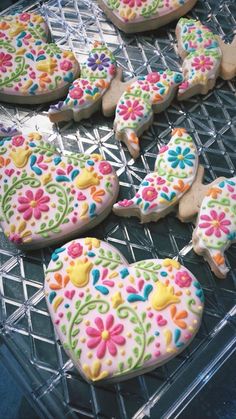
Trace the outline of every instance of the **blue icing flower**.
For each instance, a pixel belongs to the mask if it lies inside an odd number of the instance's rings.
[[[168,157],[168,161],[171,162],[171,167],[173,168],[180,167],[180,169],[185,169],[185,167],[186,165],[192,167],[193,165],[192,159],[193,161],[195,158],[194,154],[191,154],[190,151],[191,151],[189,147],[187,147],[184,149],[183,150],[180,146],[176,146],[176,151],[172,150],[169,150],[168,153],[170,157]]]

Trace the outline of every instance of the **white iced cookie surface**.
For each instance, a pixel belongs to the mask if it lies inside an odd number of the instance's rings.
[[[67,91],[70,84],[79,73],[79,65],[74,55],[71,51],[63,50],[54,43],[47,43],[48,33],[48,27],[42,16],[32,13],[22,13],[20,14],[0,17],[0,92],[1,100],[16,103],[41,103],[56,99],[64,95]]]
[[[210,265],[214,273],[220,278],[224,278],[228,272],[228,269],[225,262],[224,252],[230,245],[236,241],[236,177],[231,178],[220,181],[210,188],[202,202],[198,217],[198,222],[193,234],[193,240],[194,250],[199,254],[203,255]]]
[[[118,381],[137,375],[161,365],[180,353],[191,342],[201,323],[204,296],[200,284],[190,271],[175,260],[167,259],[156,259],[140,261],[130,265],[121,254],[112,246],[95,238],[86,238],[72,241],[55,250],[46,273],[45,292],[48,308],[54,325],[64,348],[86,380],[94,382],[103,380]]]
[[[105,161],[100,154],[71,154],[67,156],[60,155],[53,146],[44,140],[39,132],[15,135],[14,129],[11,136],[0,137],[0,163],[1,167],[0,186],[0,221],[2,229],[10,241],[19,246],[27,248],[43,247],[75,236],[96,225],[107,216],[117,196],[119,184],[116,174],[109,162]]]
[[[172,135],[171,139],[167,145],[163,146],[160,150],[156,160],[154,172],[147,174],[141,183],[138,191],[133,198],[120,201],[113,206],[113,210],[117,215],[126,217],[135,216],[139,217],[142,222],[156,221],[164,216],[171,211],[181,198],[191,187],[196,175],[198,167],[198,157],[196,148],[192,137],[188,134],[184,128],[177,128],[172,131]]]

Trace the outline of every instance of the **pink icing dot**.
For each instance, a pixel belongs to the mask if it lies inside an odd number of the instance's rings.
[[[75,223],[77,222],[77,217],[72,217],[72,222]]]
[[[160,351],[156,351],[154,355],[156,356],[154,357],[158,357],[162,354],[161,353]]]
[[[160,347],[160,343],[156,343],[155,345],[158,349]]]
[[[64,314],[61,312],[57,315],[61,318],[62,318]]]
[[[81,299],[84,295],[84,292],[79,292],[79,296]]]
[[[55,322],[56,326],[57,325],[61,322],[60,321],[58,318]]]
[[[149,312],[148,315],[149,318],[152,318],[153,317],[153,313],[151,312]]]

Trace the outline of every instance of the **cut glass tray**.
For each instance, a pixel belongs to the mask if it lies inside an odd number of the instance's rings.
[[[195,274],[203,286],[206,302],[202,325],[195,339],[185,351],[162,367],[142,376],[114,385],[93,386],[84,381],[65,354],[56,336],[46,308],[43,292],[44,273],[52,252],[52,248],[26,253],[18,250],[0,233],[0,355],[42,418],[56,418],[137,419],[149,415],[153,418],[176,418],[188,403],[236,349],[236,244],[226,252],[226,259],[231,269],[225,281],[216,279],[205,262],[192,251],[191,238],[193,226],[189,223],[183,224],[172,214],[157,223],[141,225],[136,218],[123,219],[111,214],[101,225],[89,232],[89,235],[104,239],[119,249],[131,263],[145,258],[162,257],[175,257]],[[183,103],[174,102],[165,112],[155,116],[153,125],[142,137],[140,158],[135,161],[131,158],[126,148],[115,140],[112,128],[113,118],[108,119],[98,113],[89,120],[78,123],[70,122],[52,125],[47,116],[48,106],[16,106],[0,103],[1,119],[5,122],[18,124],[22,128],[40,129],[61,151],[100,153],[116,168],[120,181],[120,198],[131,198],[148,171],[152,171],[158,149],[169,140],[172,128],[179,126],[186,128],[193,137],[198,148],[201,162],[206,169],[205,180],[209,182],[221,175],[229,177],[236,174],[236,101],[234,80],[227,82],[218,79],[215,89],[205,96],[196,96]],[[125,35],[112,25],[94,2],[87,0],[51,0],[40,5],[37,1],[22,1],[7,9],[7,13],[26,10],[39,10],[48,21],[53,39],[59,46],[72,48],[81,63],[86,57],[91,43],[96,39],[105,42],[115,55],[126,79],[152,71],[169,67],[173,70],[180,69],[180,61],[176,52],[175,22],[159,30],[137,35]],[[199,18],[227,41],[231,41],[236,27],[236,1],[199,0],[189,16]]]

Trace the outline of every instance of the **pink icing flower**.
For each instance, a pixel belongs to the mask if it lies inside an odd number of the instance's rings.
[[[21,21],[28,21],[30,18],[30,14],[28,13],[21,13],[19,17]]]
[[[12,142],[12,144],[16,147],[17,147],[21,146],[24,142],[24,137],[22,136],[16,136],[18,137],[13,137]]]
[[[151,83],[157,83],[160,79],[160,75],[156,72],[151,72],[153,73],[149,73],[147,77],[147,81]]]
[[[77,258],[77,257],[81,256],[81,255],[83,251],[83,247],[78,243],[72,243],[68,248],[68,255],[73,258]]]
[[[101,162],[99,165],[99,171],[104,175],[110,174],[112,172],[112,168],[110,164],[109,163],[104,161],[105,162]]]
[[[74,87],[69,91],[69,93],[70,97],[73,99],[80,99],[83,95],[83,90],[78,86]]]
[[[126,341],[124,337],[120,335],[123,330],[124,326],[122,324],[118,324],[113,327],[114,321],[114,316],[111,314],[109,314],[106,319],[105,326],[103,321],[100,317],[96,317],[94,321],[97,327],[97,329],[93,327],[87,327],[86,332],[90,338],[87,343],[88,348],[91,349],[97,348],[97,352],[96,354],[99,359],[103,358],[106,353],[107,348],[111,356],[115,356],[117,354],[117,350],[116,345],[124,345]]]
[[[119,206],[124,207],[128,207],[132,205],[133,205],[133,200],[124,199],[123,201],[119,201],[118,204]]]
[[[50,200],[49,196],[43,196],[43,192],[44,193],[42,189],[38,189],[35,194],[35,197],[31,190],[27,190],[24,196],[18,198],[18,201],[21,205],[17,208],[20,213],[24,213],[23,217],[25,221],[26,220],[29,220],[32,216],[33,215],[36,219],[40,219],[41,217],[41,212],[45,212],[49,211],[49,206],[45,204]]]
[[[144,113],[140,112],[143,110],[143,106],[139,104],[139,101],[135,99],[134,101],[128,100],[127,99],[126,104],[123,104],[119,105],[120,112],[119,113],[120,116],[123,116],[123,119],[126,120],[130,119],[135,120],[137,116],[138,117],[142,117]]]
[[[141,4],[147,1],[145,0],[122,0],[122,2],[132,8],[132,7],[137,6],[139,7],[143,5]]]
[[[143,199],[150,202],[154,200],[157,196],[158,194],[155,188],[150,186],[151,187],[147,187],[143,189],[142,194]]]
[[[202,215],[201,214],[200,219],[206,222],[199,224],[200,229],[201,228],[206,228],[205,235],[210,236],[214,234],[217,238],[221,237],[221,231],[226,234],[229,234],[229,230],[226,226],[230,225],[232,221],[225,219],[226,214],[224,212],[220,212],[218,215],[215,210],[211,210],[210,212],[210,216],[208,215]]]
[[[214,63],[213,62],[210,57],[207,57],[203,55],[194,58],[192,66],[196,68],[194,69],[198,70],[196,71],[200,70],[203,72],[205,72],[207,70],[211,70],[211,67],[212,69]]]
[[[0,52],[0,71],[4,73],[7,72],[7,67],[11,67],[12,65],[12,61],[11,63],[12,57],[13,56],[7,53],[5,54],[4,52]]]
[[[178,273],[177,271],[175,278],[175,282],[178,286],[182,288],[185,287],[189,287],[191,285],[192,279],[188,272],[186,271],[179,271]]]
[[[61,70],[67,71],[71,69],[72,68],[72,64],[71,61],[67,60],[65,60],[61,62],[60,65]]]

